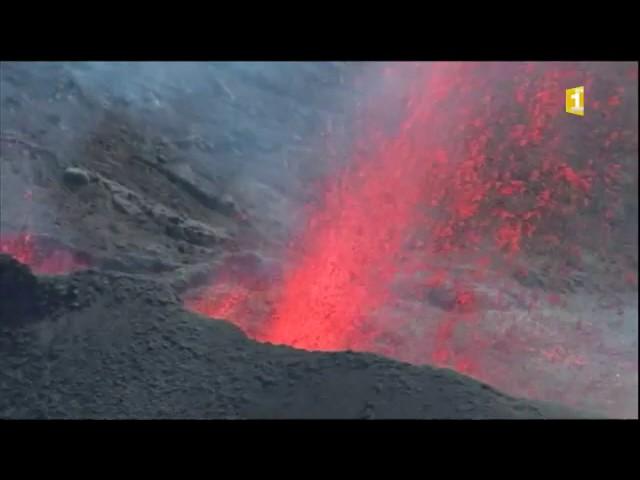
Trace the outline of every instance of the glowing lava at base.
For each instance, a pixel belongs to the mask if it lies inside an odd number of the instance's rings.
[[[60,275],[83,269],[89,268],[90,265],[88,260],[80,258],[80,256],[63,249],[57,248],[44,248],[38,244],[38,242],[34,236],[28,233],[22,233],[13,235],[2,235],[0,238],[0,252],[11,256],[20,262],[28,266],[36,273],[50,275]]]

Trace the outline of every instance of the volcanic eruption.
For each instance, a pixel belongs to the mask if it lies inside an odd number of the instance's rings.
[[[354,116],[359,133],[351,150],[350,161],[330,172],[317,187],[319,201],[303,208],[306,223],[293,233],[283,260],[284,276],[266,286],[249,278],[233,279],[222,268],[204,294],[186,299],[187,307],[213,317],[228,319],[261,341],[320,351],[355,350],[375,352],[414,363],[447,366],[519,394],[570,402],[590,389],[585,367],[599,342],[595,327],[578,315],[560,322],[556,307],[567,302],[565,295],[584,285],[585,258],[603,258],[616,267],[599,292],[635,288],[633,278],[637,252],[622,217],[635,207],[624,203],[637,184],[637,66],[625,64],[513,63],[461,63],[380,64],[378,72],[383,86]],[[565,90],[583,84],[589,100],[584,119],[564,113]],[[567,372],[584,379],[569,388],[539,381],[551,369],[555,377],[567,379]]]

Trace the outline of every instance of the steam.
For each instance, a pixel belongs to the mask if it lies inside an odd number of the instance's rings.
[[[272,258],[274,269],[257,262],[240,273],[231,258],[198,297],[187,299],[187,307],[234,322],[256,339],[308,349],[370,351],[418,364],[433,364],[456,369],[515,394],[600,409],[615,415],[638,415],[629,396],[637,382],[637,331],[637,299],[637,217],[637,65],[624,63],[455,63],[171,62],[90,62],[82,63],[3,64],[0,74],[3,228],[52,231],[52,212],[65,206],[29,199],[29,193],[70,165],[82,165],[92,142],[128,132],[132,155],[162,153],[162,144],[172,144],[167,164],[214,194],[230,194],[249,209],[253,226],[271,242],[258,253]],[[587,98],[585,118],[564,114],[564,89],[584,84]],[[55,133],[34,132],[28,115],[59,117]],[[18,174],[12,171],[24,149],[37,158],[35,171]],[[618,321],[594,299],[599,295],[618,298],[612,305],[623,310]]]

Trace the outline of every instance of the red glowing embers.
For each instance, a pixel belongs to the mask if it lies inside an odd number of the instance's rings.
[[[596,73],[566,64],[414,63],[385,66],[383,80],[389,83],[389,96],[379,95],[358,124],[363,125],[350,165],[328,177],[318,197],[322,199],[309,210],[307,226],[297,234],[282,262],[287,266],[282,282],[273,286],[273,303],[254,324],[253,336],[260,340],[314,350],[368,350],[406,359],[409,350],[415,363],[430,362],[451,367],[499,385],[510,383],[519,373],[487,367],[492,351],[487,347],[503,337],[497,328],[488,328],[486,322],[500,323],[495,314],[486,321],[473,288],[457,288],[454,311],[433,313],[421,321],[418,334],[401,334],[414,319],[386,313],[427,285],[486,283],[495,290],[501,290],[500,276],[509,279],[519,261],[528,262],[530,251],[545,248],[561,259],[581,264],[583,245],[603,246],[610,232],[619,184],[629,165],[618,166],[605,150],[622,138],[616,121],[621,91],[601,87]],[[593,104],[610,115],[611,123],[589,115],[579,123],[565,122],[564,88],[580,84],[588,85]],[[535,339],[508,338],[510,356],[536,354],[539,360],[566,368],[584,364],[584,358],[558,362],[557,351],[542,350],[545,338]],[[227,298],[214,300],[217,315],[229,311],[229,320],[241,326],[249,324],[247,304],[255,295],[244,280],[239,294],[232,289]],[[395,278],[416,275],[416,286],[394,290]],[[384,122],[388,112],[402,112],[402,119],[392,132]],[[601,212],[590,210],[597,195],[605,206]],[[508,330],[524,337],[533,334],[524,327]],[[528,311],[545,301],[526,301]],[[562,298],[550,297],[548,302],[561,307]],[[533,391],[532,386],[513,381],[523,390]],[[557,272],[569,276],[569,268]],[[380,338],[394,338],[384,344]]]
[[[11,256],[21,263],[29,266],[34,272],[39,274],[58,275],[85,269],[90,267],[90,263],[89,259],[82,255],[57,246],[53,246],[48,242],[39,241],[34,235],[27,233],[11,234],[7,235],[3,234],[0,238],[0,252]]]

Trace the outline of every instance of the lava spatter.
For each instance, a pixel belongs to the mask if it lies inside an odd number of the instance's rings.
[[[29,233],[21,233],[19,234],[3,234],[0,238],[0,252],[10,255],[21,263],[27,265],[36,273],[50,275],[61,275],[88,268],[90,267],[90,263],[86,258],[81,258],[73,252],[60,248],[45,248],[40,245],[36,236]]]
[[[633,112],[624,109],[630,90],[610,82],[606,66],[563,63],[408,63],[381,66],[383,80],[389,84],[388,92],[364,107],[357,118],[360,131],[350,163],[327,178],[320,193],[321,200],[307,211],[308,222],[294,237],[284,261],[286,268],[283,281],[275,287],[274,304],[254,324],[253,336],[260,340],[314,350],[362,350],[378,352],[406,360],[410,350],[413,362],[448,366],[496,385],[544,394],[543,388],[533,388],[517,369],[500,368],[493,358],[497,351],[532,365],[545,361],[549,368],[577,369],[590,362],[587,355],[570,351],[578,348],[581,338],[553,325],[553,318],[540,315],[536,322],[549,324],[545,330],[532,331],[534,320],[518,323],[512,316],[485,315],[475,286],[482,285],[506,292],[509,279],[537,256],[553,254],[556,275],[567,278],[582,265],[583,251],[591,249],[607,256],[622,254],[615,248],[623,188],[634,188],[624,178],[637,179],[637,134],[624,135]],[[452,286],[457,307],[449,313],[426,310],[419,326],[420,334],[403,334],[415,319],[383,314],[406,294],[433,287],[433,282]],[[595,114],[577,120],[564,113],[564,89],[584,85]],[[242,295],[233,293],[221,305],[234,304],[229,319],[242,326],[249,323],[241,306],[253,296],[245,285]],[[558,302],[533,293],[530,299],[513,299],[530,313]],[[393,288],[396,277],[415,278],[415,284],[403,293]],[[563,350],[548,348],[562,331]],[[398,115],[401,120],[390,128],[387,111]],[[492,350],[496,342],[509,343],[511,347]],[[636,81],[623,72],[619,78]]]

